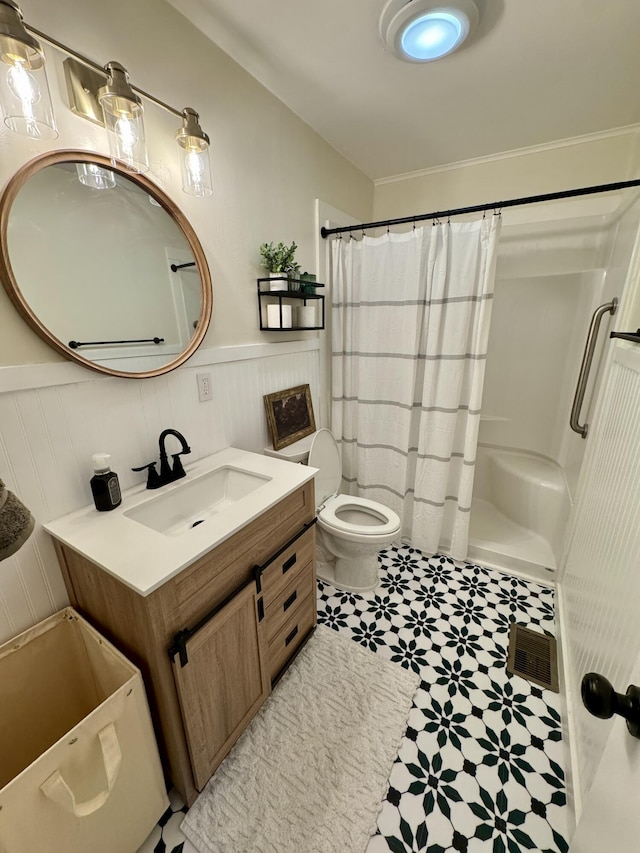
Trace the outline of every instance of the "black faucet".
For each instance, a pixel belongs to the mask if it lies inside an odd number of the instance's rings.
[[[184,437],[178,430],[170,428],[162,431],[159,437],[160,465],[160,473],[156,471],[156,461],[136,468],[131,469],[136,472],[148,470],[147,489],[155,489],[187,476],[179,456],[192,452]],[[169,463],[165,446],[165,440],[168,435],[172,435],[180,441],[183,450],[172,455],[173,465]]]

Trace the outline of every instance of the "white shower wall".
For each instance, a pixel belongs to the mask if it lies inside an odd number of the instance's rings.
[[[570,513],[587,442],[569,428],[569,419],[590,320],[596,308],[615,297],[622,298],[640,217],[640,202],[632,196],[610,210],[611,200],[605,203],[599,215],[591,204],[584,217],[573,207],[572,218],[505,225],[499,254],[490,340],[488,351],[471,524],[470,558],[518,571],[545,579],[545,570],[557,571],[561,561],[565,525]],[[579,422],[591,423],[605,356],[609,348],[608,330],[619,327],[620,316],[604,315]]]
[[[93,502],[88,482],[92,475],[91,454],[101,451],[109,453],[123,489],[144,481],[144,475],[129,470],[158,458],[158,433],[170,426],[184,433],[193,451],[184,460],[185,464],[231,445],[260,453],[269,442],[262,395],[309,382],[313,403],[320,400],[318,344],[317,340],[200,350],[186,365],[161,377],[142,380],[103,377],[72,364],[55,364],[0,368],[0,476],[30,509],[38,523],[33,535],[16,555],[0,563],[0,643],[69,603],[50,537],[40,528],[41,523]],[[214,399],[201,404],[198,399],[196,373],[209,372]]]
[[[487,362],[480,443],[523,449],[548,457],[563,465],[567,457],[570,441],[568,422],[579,365],[591,314],[595,307],[602,302],[606,275],[604,269],[523,277],[497,278],[490,341]]]

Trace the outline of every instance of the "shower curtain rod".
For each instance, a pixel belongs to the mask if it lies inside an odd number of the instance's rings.
[[[621,182],[580,188],[552,193],[493,202],[449,210],[445,210],[405,217],[333,228],[321,227],[321,237],[326,238],[332,235],[366,230],[381,227],[388,227],[392,225],[415,223],[421,221],[437,219],[447,219],[452,216],[492,210],[497,211],[504,208],[601,193],[640,186],[640,179]]]

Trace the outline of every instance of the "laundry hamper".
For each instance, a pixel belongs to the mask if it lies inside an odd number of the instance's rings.
[[[169,804],[140,671],[71,608],[66,608],[0,647],[0,853],[136,853]]]

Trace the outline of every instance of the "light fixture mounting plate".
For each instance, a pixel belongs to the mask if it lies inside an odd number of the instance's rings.
[[[105,83],[107,79],[106,74],[102,74],[75,59],[70,57],[63,62],[69,100],[69,106],[72,112],[100,126],[104,126],[103,110],[98,100],[98,91]]]

